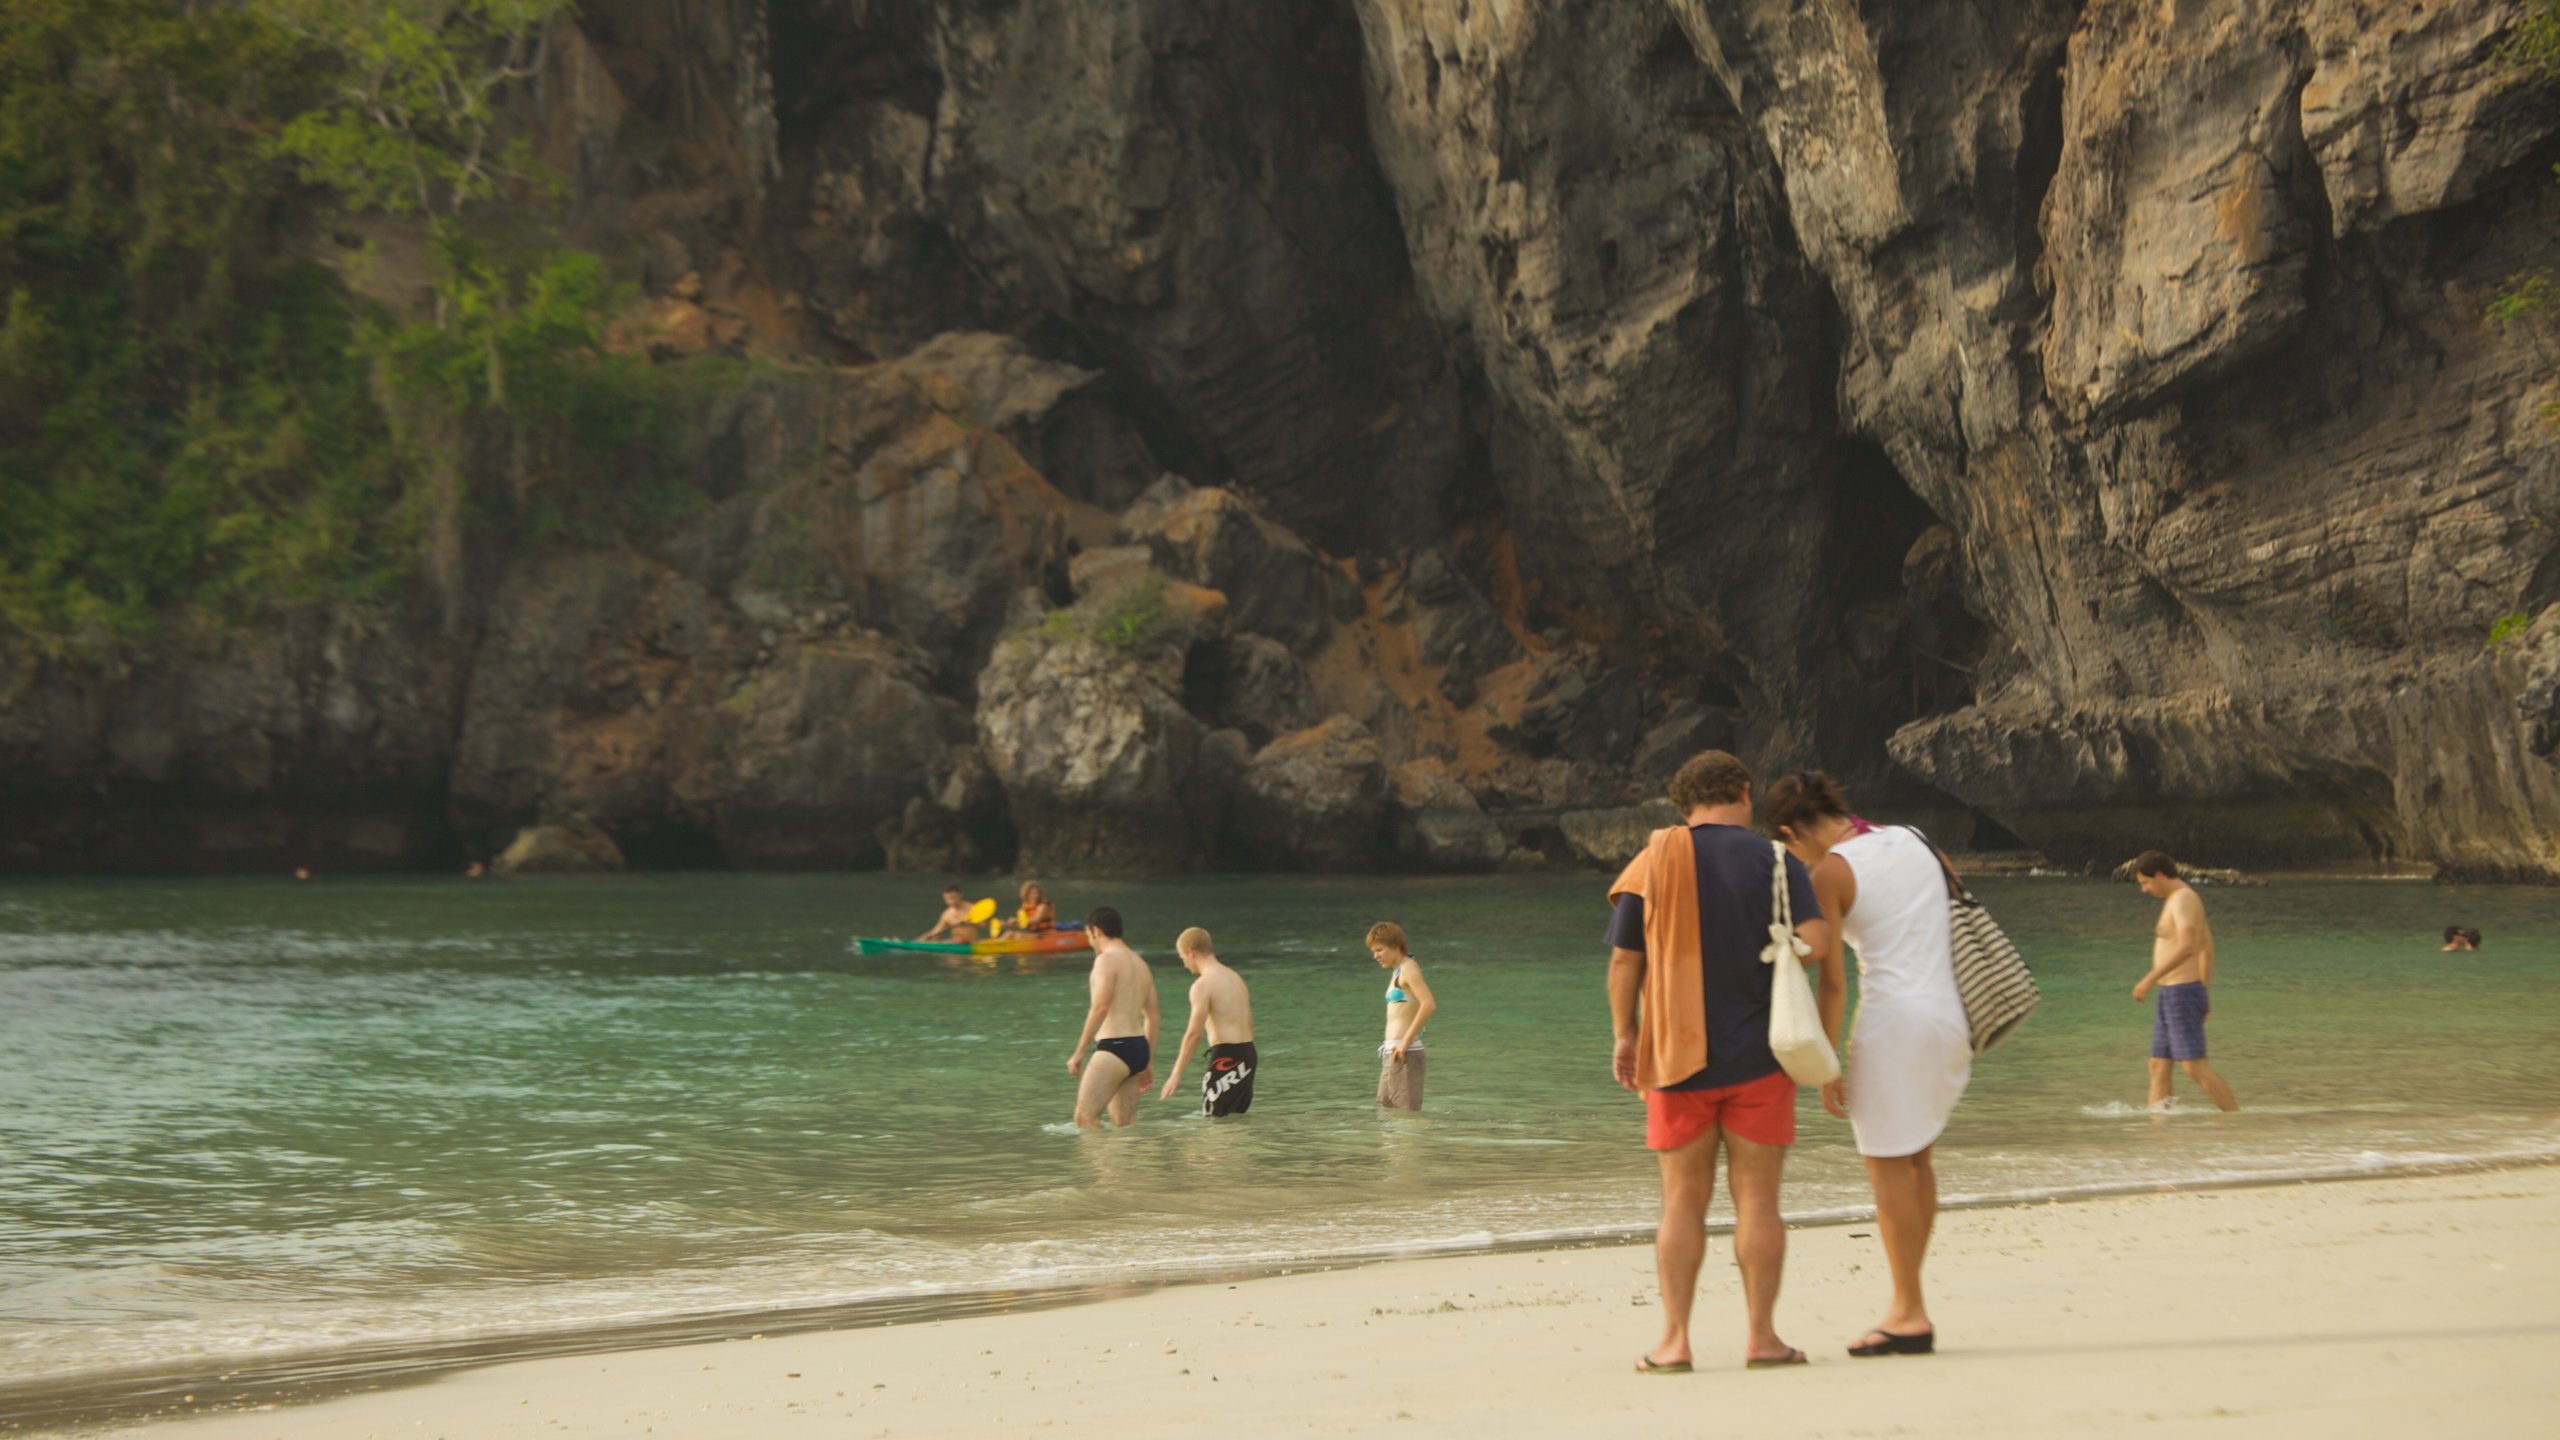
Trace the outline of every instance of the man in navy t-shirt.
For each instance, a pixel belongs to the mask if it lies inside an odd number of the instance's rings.
[[[1668,1092],[1696,1092],[1742,1085],[1778,1073],[1781,1068],[1768,1043],[1773,973],[1760,956],[1769,939],[1772,842],[1737,824],[1709,823],[1690,826],[1695,853],[1709,1058],[1707,1068],[1661,1089]],[[1643,897],[1627,893],[1618,897],[1605,935],[1609,946],[1642,954],[1646,950]],[[1803,864],[1788,856],[1790,903],[1796,925],[1824,919]],[[1793,1140],[1791,1123],[1783,1136],[1772,1134],[1766,1143],[1785,1145]],[[1793,1093],[1788,1094],[1788,1114],[1792,1116]]]
[[[1666,1313],[1665,1336],[1636,1366],[1647,1374],[1693,1368],[1688,1325],[1705,1244],[1704,1221],[1721,1147],[1736,1209],[1736,1249],[1750,1318],[1746,1362],[1753,1367],[1804,1363],[1803,1352],[1783,1343],[1774,1329],[1774,1304],[1783,1263],[1785,1236],[1777,1200],[1783,1157],[1795,1137],[1796,1088],[1767,1045],[1774,969],[1760,959],[1772,921],[1773,844],[1749,829],[1753,816],[1749,770],[1729,753],[1707,750],[1686,763],[1670,784],[1670,797],[1682,813],[1694,862],[1694,892],[1665,894],[1681,885],[1677,831],[1658,836],[1617,885],[1607,940],[1611,947],[1610,995],[1617,1040],[1613,1066],[1621,1083],[1646,1094],[1648,1147],[1657,1152],[1665,1201],[1657,1239],[1657,1271]],[[1832,954],[1825,920],[1806,870],[1792,856],[1784,858],[1792,923],[1818,956]],[[1666,990],[1688,996],[1691,967],[1703,1001],[1703,1047],[1682,1014],[1646,1015],[1656,1041],[1639,1060],[1639,999],[1658,1007]],[[1681,951],[1693,941],[1697,952],[1656,957],[1648,949],[1676,934]],[[1645,884],[1667,914],[1647,927]],[[1821,979],[1826,993],[1846,988],[1832,961]],[[1672,1029],[1687,1032],[1679,1045],[1659,1042]]]

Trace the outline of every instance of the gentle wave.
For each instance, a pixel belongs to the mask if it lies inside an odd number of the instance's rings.
[[[1415,1258],[1641,1240],[1653,1233],[1649,1192],[1576,1197],[1583,1207],[1622,1211],[1606,1223],[1562,1223],[1547,1205],[1498,1204],[1473,1217],[1449,1205],[1404,1218],[1405,1234],[1342,1237],[1313,1232],[1251,1234],[1230,1245],[1163,1251],[1159,1234],[1115,1246],[1044,1239],[941,1250],[932,1269],[880,1280],[887,1251],[600,1282],[430,1290],[398,1302],[329,1305],[285,1285],[218,1278],[179,1266],[147,1264],[48,1278],[0,1291],[0,1347],[7,1369],[52,1389],[79,1386],[98,1404],[115,1404],[120,1376],[152,1389],[174,1374],[216,1375],[250,1368],[323,1369],[359,1352],[396,1370],[405,1351],[420,1366],[443,1364],[458,1347],[490,1354],[584,1335],[602,1349],[644,1330],[657,1340],[734,1333],[742,1321],[788,1329],[844,1324],[891,1301],[906,1320],[1021,1303],[1039,1296]],[[2234,1164],[2115,1180],[1949,1194],[1947,1210],[2059,1203],[2134,1194],[2298,1183],[2560,1163],[2560,1140],[2546,1139],[2475,1152],[2361,1152],[2307,1164]],[[1836,1193],[1785,1211],[1793,1225],[1867,1221],[1873,1207]],[[914,1242],[871,1236],[915,1266]],[[0,1383],[0,1418],[7,1417],[13,1384]],[[94,1327],[108,1344],[92,1346],[76,1338]],[[1709,1230],[1730,1230],[1730,1219],[1717,1217]]]

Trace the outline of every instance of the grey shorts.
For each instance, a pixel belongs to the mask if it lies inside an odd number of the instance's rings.
[[[1397,1063],[1383,1044],[1379,1047],[1381,1066],[1376,1102],[1383,1107],[1410,1110],[1422,1109],[1426,1069],[1425,1050],[1419,1045],[1408,1047],[1401,1064]]]

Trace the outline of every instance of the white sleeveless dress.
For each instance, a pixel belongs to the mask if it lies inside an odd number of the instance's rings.
[[[1856,957],[1861,989],[1846,1070],[1848,1108],[1860,1154],[1881,1158],[1911,1155],[1935,1143],[1970,1078],[1969,1029],[1953,974],[1948,898],[1942,869],[1930,847],[1911,831],[1897,826],[1858,836],[1834,848],[1856,875],[1856,894],[1840,930]]]

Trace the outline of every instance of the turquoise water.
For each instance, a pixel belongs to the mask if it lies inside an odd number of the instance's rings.
[[[1063,1062],[1085,1004],[1082,959],[972,963],[849,953],[848,936],[923,929],[937,907],[932,886],[881,876],[697,876],[521,881],[52,883],[0,892],[0,1380],[173,1364],[218,1367],[290,1352],[620,1325],[662,1317],[1124,1278],[1186,1266],[1461,1246],[1645,1225],[1652,1206],[1639,1103],[1609,1084],[1599,876],[1448,880],[1214,879],[1052,886],[1066,912],[1118,903],[1164,989],[1170,1036],[1184,1016],[1172,935],[1203,923],[1253,986],[1264,1066],[1252,1115],[1211,1124],[1152,1097],[1131,1131],[1075,1135]],[[2015,879],[1981,887],[2039,971],[2047,1003],[2019,1038],[1983,1062],[1939,1154],[1950,1195],[2005,1195],[2560,1156],[2560,1010],[2547,991],[2560,938],[2552,891],[2307,881],[2207,895],[2223,951],[2212,1042],[2245,1112],[2141,1114],[2150,1013],[2125,993],[2145,966],[2153,906],[2127,885]],[[1426,1112],[1382,1115],[1372,1105],[1383,982],[1361,939],[1377,918],[1406,924],[1440,999]],[[1858,1206],[1865,1190],[1845,1129],[1807,1099],[1786,1204],[1807,1216]],[[2489,934],[2478,956],[2438,956],[2433,935],[2457,918]]]

